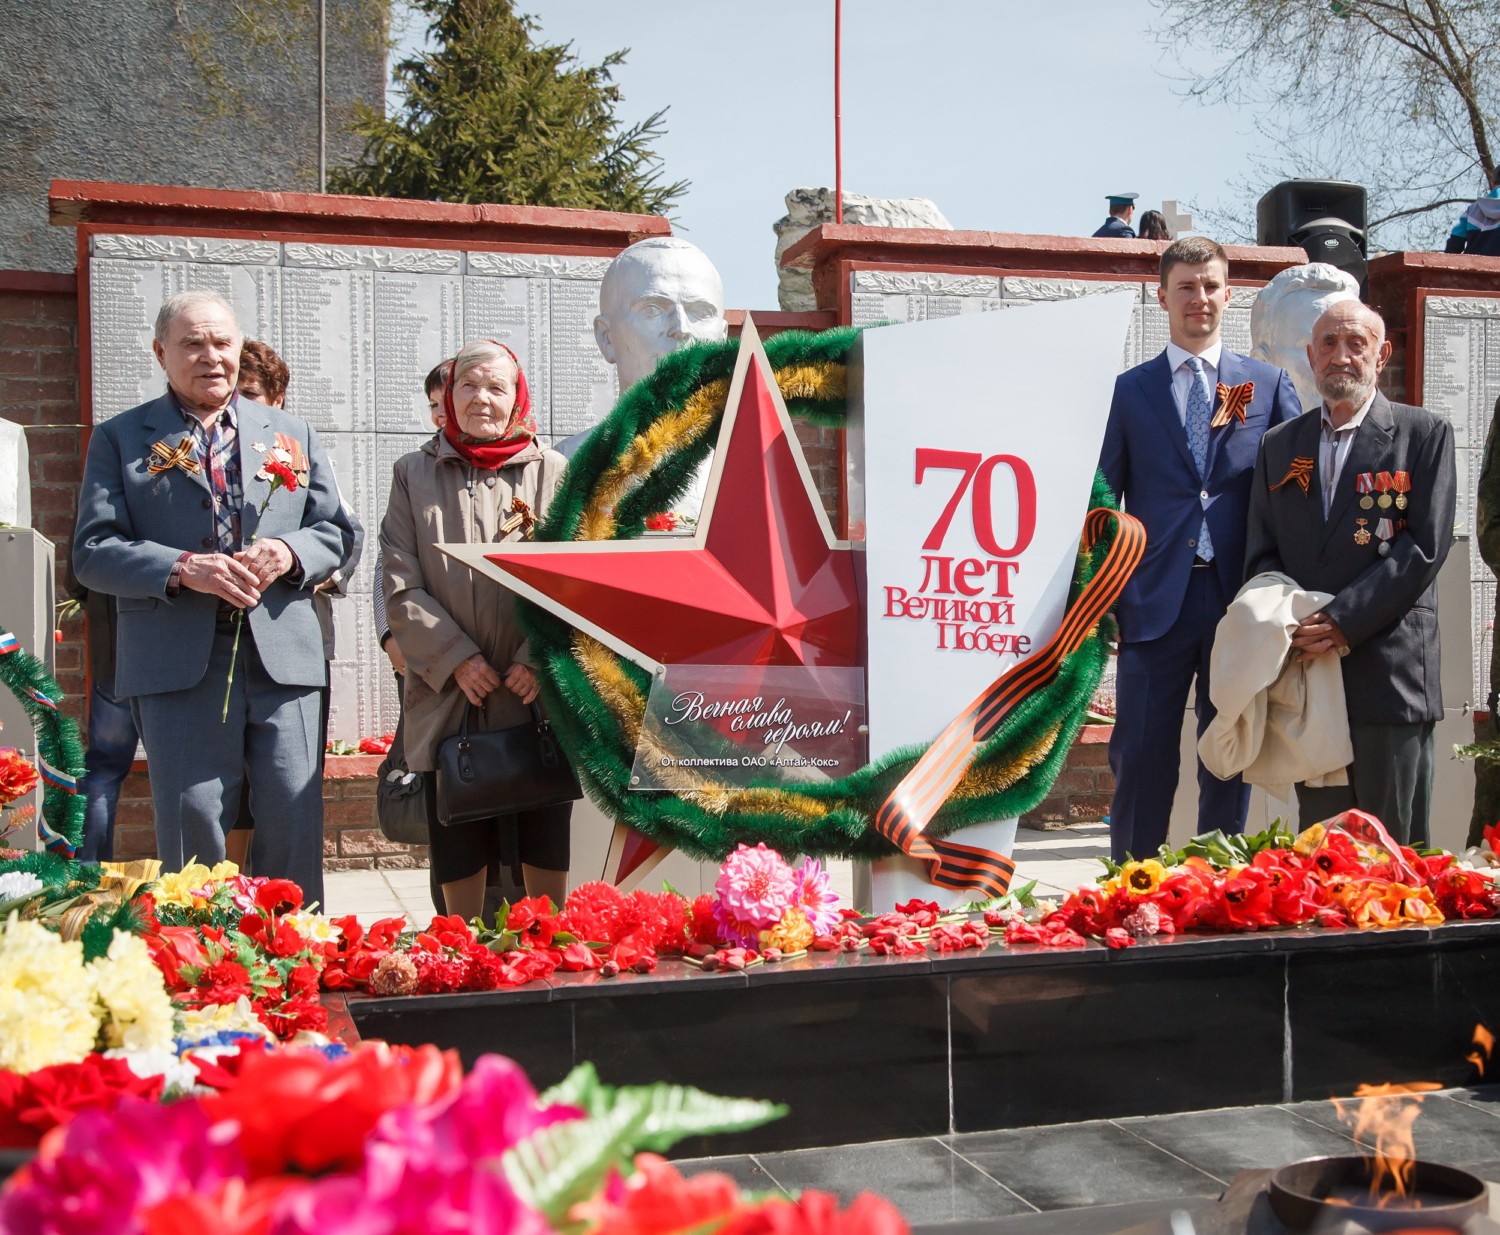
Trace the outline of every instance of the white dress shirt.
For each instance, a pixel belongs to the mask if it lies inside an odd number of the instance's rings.
[[[1195,354],[1169,341],[1166,346],[1167,359],[1172,373],[1172,394],[1179,418],[1185,427],[1188,396],[1193,375],[1191,367],[1187,363]],[[1221,340],[1216,340],[1212,345],[1197,355],[1203,365],[1205,389],[1210,407],[1214,404],[1218,380],[1218,372],[1223,346]]]
[[[1329,512],[1333,496],[1358,429],[1363,422],[1373,402],[1375,390],[1369,396],[1356,414],[1342,426],[1334,428],[1325,403],[1321,409],[1320,444],[1318,465],[1324,515]]]

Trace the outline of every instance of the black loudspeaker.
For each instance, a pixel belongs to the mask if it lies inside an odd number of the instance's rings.
[[[1342,181],[1289,180],[1276,185],[1260,198],[1257,208],[1258,243],[1262,245],[1289,245],[1303,248],[1311,261],[1326,262],[1350,273],[1364,285],[1366,274],[1366,192],[1363,186]]]

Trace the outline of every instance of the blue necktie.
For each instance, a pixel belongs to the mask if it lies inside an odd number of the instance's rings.
[[[1202,359],[1195,356],[1186,361],[1192,373],[1186,406],[1186,428],[1189,445],[1201,479],[1206,483],[1207,463],[1211,413],[1211,407],[1204,379]],[[1196,549],[1197,556],[1206,561],[1214,559],[1214,552],[1206,516],[1202,522]]]

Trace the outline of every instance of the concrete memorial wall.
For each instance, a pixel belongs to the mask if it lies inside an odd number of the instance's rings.
[[[1427,295],[1422,300],[1421,405],[1447,418],[1453,424],[1457,461],[1458,486],[1454,553],[1466,558],[1472,657],[1465,678],[1473,683],[1470,699],[1481,709],[1488,694],[1488,676],[1496,598],[1496,578],[1482,560],[1475,525],[1478,480],[1496,397],[1500,397],[1500,297],[1500,293],[1484,296]],[[1445,649],[1445,655],[1466,656],[1466,651]]]

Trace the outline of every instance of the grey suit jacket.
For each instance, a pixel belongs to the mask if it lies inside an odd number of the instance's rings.
[[[1391,402],[1378,392],[1364,421],[1356,432],[1325,521],[1318,468],[1321,407],[1269,431],[1263,439],[1252,484],[1245,566],[1247,578],[1266,571],[1285,572],[1303,588],[1334,594],[1326,610],[1352,645],[1342,667],[1350,723],[1400,724],[1442,719],[1436,579],[1452,543],[1456,495],[1454,440],[1449,422],[1421,408]],[[1360,473],[1407,472],[1411,487],[1406,508],[1361,508],[1356,483]],[[1306,494],[1294,480],[1280,483],[1298,458],[1313,461]],[[1387,554],[1380,554],[1379,519],[1391,518],[1394,532]],[[1360,531],[1372,533],[1365,544],[1355,540]]]
[[[209,481],[176,468],[153,475],[147,469],[152,444],[162,439],[174,446],[187,432],[183,417],[165,394],[95,427],[88,448],[73,548],[74,570],[84,587],[119,598],[115,693],[123,698],[191,688],[204,678],[213,642],[218,604],[216,597],[184,589],[173,598],[166,591],[172,566],[184,551],[210,552],[216,544]],[[284,685],[318,687],[327,680],[322,638],[310,588],[330,576],[353,550],[353,530],[342,506],[325,451],[314,429],[296,416],[241,398],[237,404],[237,426],[244,495],[241,525],[243,538],[279,538],[290,547],[302,569],[294,584],[284,577],[273,582],[247,617],[257,648],[271,678]],[[268,482],[256,477],[278,432],[300,443],[310,466],[306,486],[277,492],[260,520],[256,511],[268,493]]]

